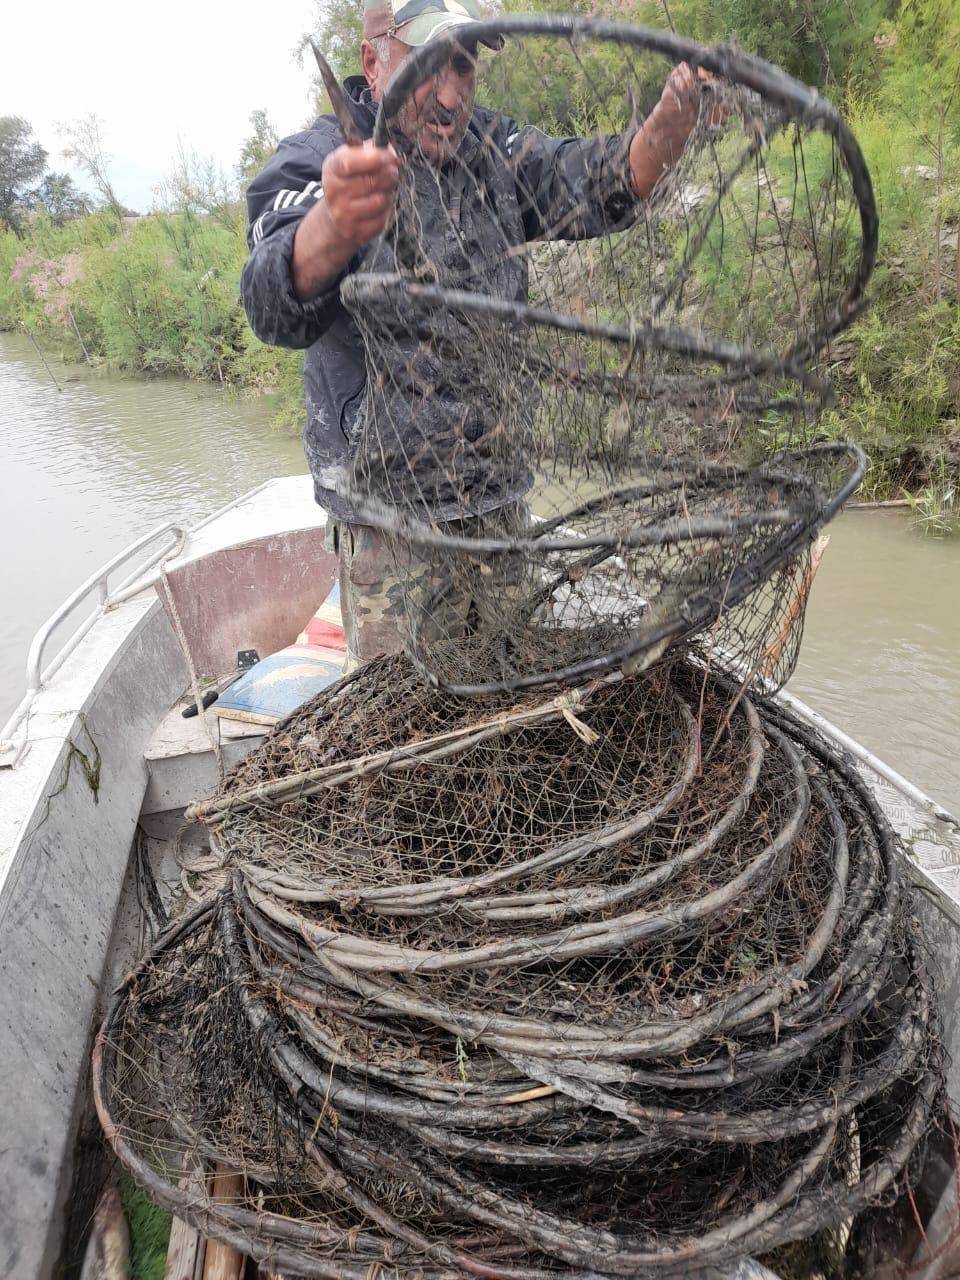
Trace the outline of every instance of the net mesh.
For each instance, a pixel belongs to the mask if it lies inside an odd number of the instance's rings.
[[[461,694],[574,679],[636,659],[653,661],[675,638],[721,624],[733,659],[788,675],[789,646],[778,664],[764,656],[778,629],[777,591],[758,594],[738,619],[729,611],[772,575],[804,577],[804,558],[819,529],[862,478],[865,463],[853,447],[800,451],[829,392],[814,367],[832,338],[857,313],[875,249],[876,221],[870,184],[858,150],[836,113],[808,90],[753,59],[602,22],[545,18],[500,21],[510,40],[487,64],[472,48],[460,52],[479,63],[481,93],[499,108],[480,117],[442,167],[416,144],[418,123],[438,110],[432,77],[450,50],[426,46],[409,58],[383,98],[379,131],[404,157],[394,221],[340,288],[365,344],[368,378],[352,424],[352,456],[337,480],[363,522],[381,529],[402,596],[407,649],[434,683]],[[697,117],[680,156],[642,201],[634,194],[630,165],[636,131],[676,61],[683,57],[716,75],[702,82]],[[463,637],[481,629],[499,636],[484,666],[462,660]],[[734,468],[773,440],[794,448],[764,471]],[[553,136],[513,121],[537,116]],[[642,126],[657,144],[657,112]]]
[[[211,852],[185,878],[192,898],[116,993],[98,1040],[93,1074],[100,1118],[120,1158],[157,1202],[276,1272],[341,1280],[373,1280],[383,1269],[419,1280],[685,1276],[753,1254],[779,1261],[811,1237],[834,1275],[851,1274],[845,1243],[911,1186],[944,1114],[941,1030],[929,963],[891,829],[848,759],[767,696],[795,663],[819,531],[861,480],[865,458],[855,446],[811,439],[826,392],[816,362],[860,306],[877,239],[871,192],[857,146],[828,103],[741,53],[589,20],[502,19],[509,45],[479,71],[481,94],[497,104],[442,167],[411,146],[451,49],[437,41],[407,59],[381,103],[376,140],[392,139],[404,161],[393,222],[340,289],[365,344],[368,378],[339,487],[380,539],[407,650],[363,664],[281,724],[187,817],[207,828]],[[642,202],[624,189],[630,144],[670,66],[683,59],[710,72],[683,155]],[[545,137],[516,118],[567,138],[538,177]],[[218,1195],[213,1170],[236,1174],[232,1199]]]
[[[927,962],[897,870],[895,839],[867,789],[843,758],[808,728],[680,657],[633,681],[609,680],[548,701],[465,703],[426,692],[407,659],[393,656],[365,666],[283,724],[194,815],[209,824],[220,867],[195,886],[200,902],[147,956],[120,993],[102,1032],[96,1075],[101,1115],[120,1155],[161,1202],[260,1259],[302,1275],[357,1274],[374,1262],[446,1273],[684,1275],[692,1266],[765,1252],[831,1227],[890,1197],[921,1152],[941,1098],[941,1050]],[[244,1173],[239,1200],[223,1207],[194,1182],[212,1162]]]

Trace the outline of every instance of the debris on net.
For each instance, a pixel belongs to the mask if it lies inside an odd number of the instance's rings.
[[[781,685],[792,671],[797,646],[783,650],[784,634],[800,634],[805,596],[800,596],[811,546],[820,530],[862,481],[867,461],[857,445],[823,444],[752,467],[649,463],[633,480],[537,522],[517,518],[517,503],[478,521],[458,521],[456,530],[404,519],[400,509],[379,508],[380,529],[388,532],[392,572],[403,588],[408,651],[429,683],[461,697],[582,680],[619,668],[633,675],[658,661],[678,639],[704,634],[720,665]],[[476,629],[490,639],[483,654],[463,641]]]
[[[682,658],[632,680],[597,682],[572,697],[510,705],[503,695],[471,708],[424,689],[403,657],[368,664],[281,725],[202,807],[229,879],[170,929],[121,988],[100,1034],[95,1074],[100,1116],[121,1159],[161,1204],[274,1268],[305,1276],[357,1276],[375,1263],[433,1276],[687,1275],[691,1267],[761,1253],[834,1226],[892,1195],[934,1122],[941,1091],[939,1032],[926,963],[898,880],[895,837],[850,765],[810,730]],[[244,1199],[224,1207],[183,1180],[212,1161],[245,1173]]]
[[[707,49],[676,37],[591,19],[543,17],[501,19],[490,28],[509,36],[504,51],[477,65],[482,94],[492,105],[441,168],[410,143],[415,94],[449,58],[451,43],[431,43],[409,56],[383,97],[376,135],[405,160],[393,223],[340,286],[366,347],[367,387],[355,414],[353,458],[339,481],[366,523],[382,531],[402,587],[407,649],[431,683],[461,696],[590,678],[624,665],[632,671],[655,662],[677,638],[708,631],[720,618],[731,661],[785,680],[790,660],[764,661],[784,619],[766,594],[731,616],[774,573],[804,578],[807,552],[822,525],[861,481],[866,462],[853,445],[801,451],[830,392],[817,373],[816,360],[860,309],[876,251],[877,220],[870,180],[857,144],[831,105],[773,68],[732,49]],[[673,66],[682,59],[714,76],[702,82],[699,116],[679,161],[642,201],[631,191],[629,145]],[[531,89],[546,77],[553,116],[537,122],[560,137],[551,185],[527,171],[543,134],[515,122],[546,110]],[[791,450],[758,472],[731,463],[750,455],[758,432]],[[463,636],[479,628],[499,636],[484,665],[464,656]],[[442,234],[422,213],[439,204],[461,210]],[[519,204],[504,197],[505,182],[526,194]]]
[[[340,287],[365,343],[368,374],[344,487],[387,544],[404,601],[407,654],[367,662],[282,723],[188,818],[207,825],[217,870],[204,874],[200,901],[171,925],[116,993],[97,1042],[94,1070],[98,1114],[118,1156],[157,1202],[277,1272],[336,1280],[370,1280],[383,1269],[418,1280],[682,1277],[829,1233],[842,1241],[858,1213],[894,1199],[917,1172],[943,1106],[938,1007],[889,826],[851,763],[775,704],[755,697],[785,681],[797,659],[815,536],[860,482],[866,461],[856,445],[810,440],[825,394],[815,361],[860,308],[876,247],[876,211],[859,148],[829,103],[762,62],[661,34],[586,19],[502,18],[488,30],[511,39],[480,77],[484,93],[518,119],[530,119],[544,74],[570,78],[552,132],[570,136],[547,209],[529,192],[517,225],[480,237],[468,213],[439,230],[419,223],[421,208],[471,209],[456,192],[489,170],[481,196],[495,223],[504,181],[524,186],[529,130],[491,114],[441,169],[408,146],[415,91],[446,64],[451,44],[435,40],[406,59],[382,101],[376,140],[393,140],[404,161],[394,220]],[[644,202],[626,193],[626,148],[667,68],[682,59],[713,74],[682,160]],[[213,1165],[243,1174],[241,1198],[219,1204],[205,1180]],[[779,450],[761,464],[750,451],[761,436]],[[418,199],[441,183],[441,202]]]

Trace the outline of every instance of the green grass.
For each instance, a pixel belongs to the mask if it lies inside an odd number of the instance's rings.
[[[163,1280],[171,1225],[171,1216],[150,1201],[129,1175],[123,1174],[120,1183],[121,1198],[130,1234],[130,1280]]]
[[[904,492],[911,511],[914,524],[926,536],[943,537],[960,532],[960,476],[950,474],[947,470],[942,455],[939,464],[927,485],[914,493]]]

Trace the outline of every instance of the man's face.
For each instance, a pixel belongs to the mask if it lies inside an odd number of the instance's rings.
[[[466,132],[473,108],[476,89],[476,55],[457,49],[446,67],[421,85],[404,104],[398,116],[398,126],[405,137],[433,164],[442,164],[456,153]],[[368,74],[374,100],[379,101],[390,78],[412,51],[411,47],[396,37],[389,37],[390,58],[386,64],[379,61],[373,78]]]

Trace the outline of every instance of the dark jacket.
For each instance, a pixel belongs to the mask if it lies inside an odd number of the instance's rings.
[[[430,261],[435,282],[521,301],[527,300],[528,270],[525,255],[508,255],[507,249],[539,238],[576,239],[599,235],[633,220],[637,205],[629,187],[624,140],[555,139],[477,107],[456,157],[439,171],[419,161],[406,166],[400,199],[416,208],[418,250]],[[305,349],[306,424],[305,451],[314,479],[317,501],[339,519],[357,518],[348,477],[367,421],[375,416],[375,404],[367,404],[364,344],[357,323],[340,299],[341,277],[322,295],[304,304],[292,293],[291,250],[297,224],[322,195],[321,174],[324,159],[344,141],[334,117],[326,115],[305,131],[285,139],[247,192],[250,254],[242,272],[241,295],[252,330],[266,343]],[[407,410],[396,430],[397,457],[415,457],[427,441],[432,450],[454,413],[440,395],[437,412]],[[374,240],[352,259],[343,275],[364,271],[404,271],[402,229]],[[377,108],[362,77],[351,77],[343,85],[353,118],[364,137],[372,136]],[[487,510],[518,495],[488,482],[475,505]],[[412,391],[401,379],[394,387],[395,401]],[[382,495],[395,501],[403,495],[386,488]],[[434,509],[447,503],[433,494]],[[482,434],[482,422],[466,428]],[[525,482],[516,476],[514,490]]]

